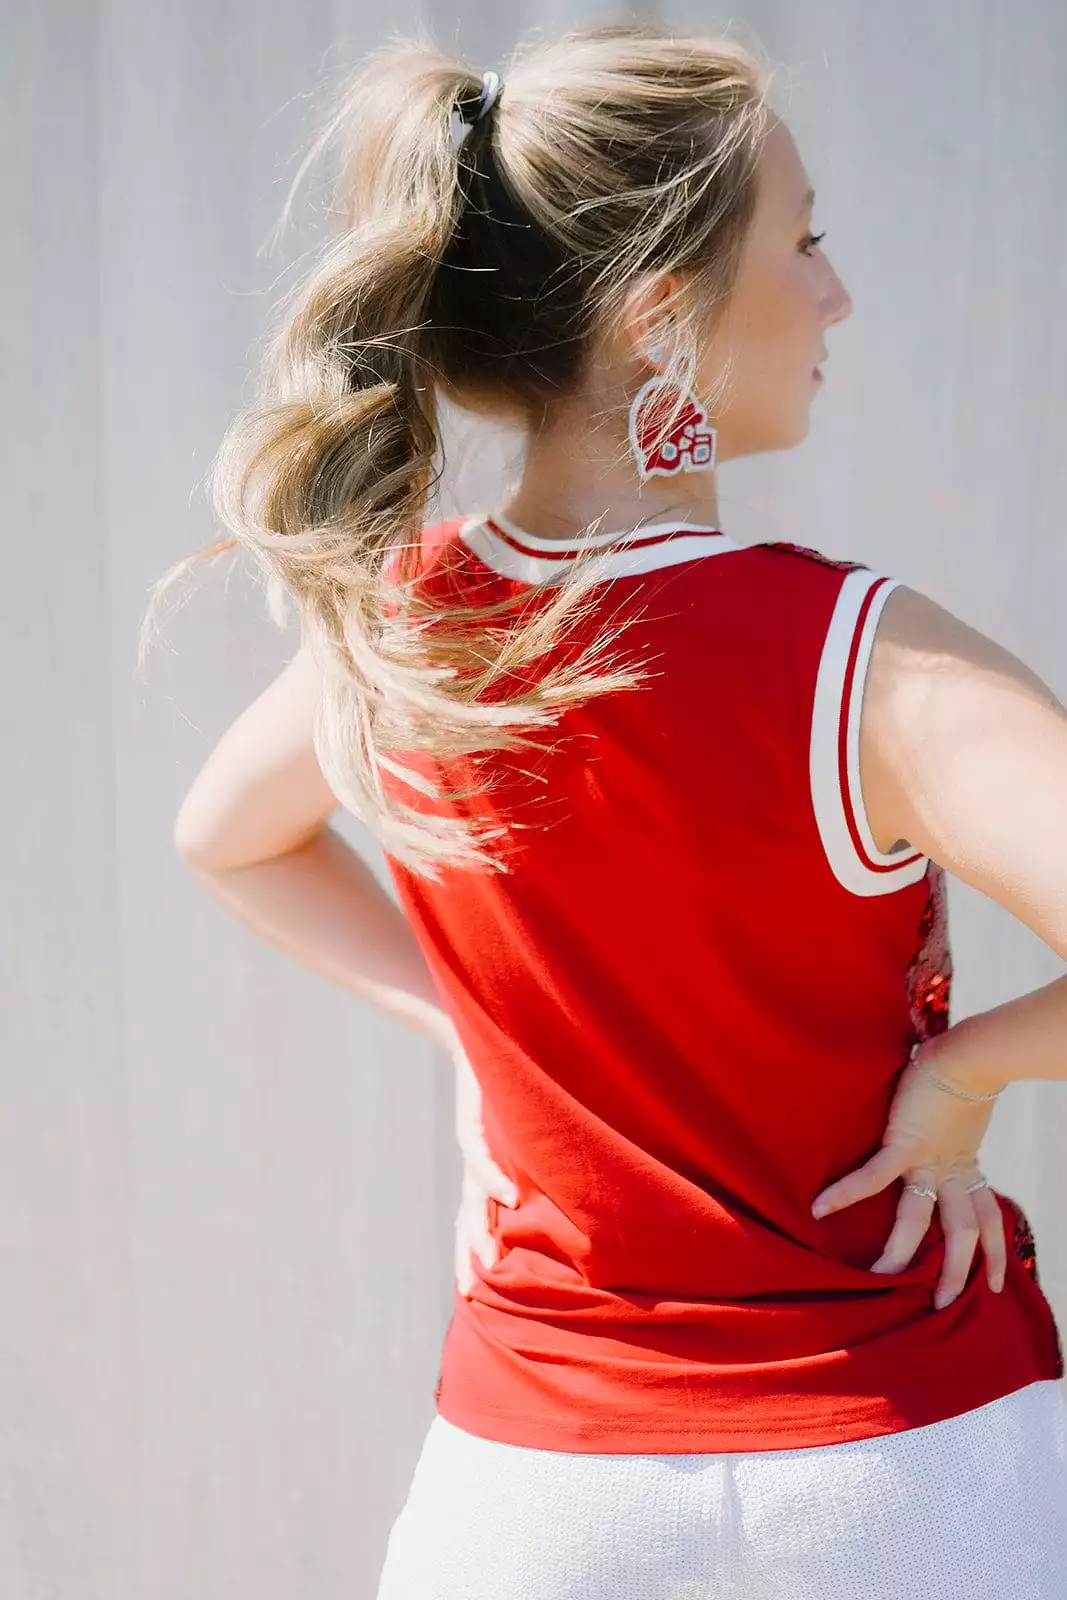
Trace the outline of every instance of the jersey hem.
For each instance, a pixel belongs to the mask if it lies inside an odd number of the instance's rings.
[[[773,1425],[719,1423],[712,1427],[658,1425],[651,1427],[635,1418],[567,1425],[539,1421],[536,1414],[511,1412],[468,1402],[456,1406],[439,1394],[435,1396],[437,1413],[451,1424],[480,1437],[507,1444],[572,1453],[669,1454],[767,1453],[836,1445],[894,1435],[944,1423],[985,1408],[1037,1383],[1059,1383],[1058,1376],[1033,1372],[981,1400],[945,1414],[935,1407],[919,1421],[901,1419],[899,1413],[874,1404],[861,1413],[851,1412],[848,1421],[807,1421],[799,1414],[783,1413]],[[625,1448],[604,1448],[606,1441],[625,1435]],[[478,1418],[501,1424],[490,1432],[478,1424]],[[673,1441],[685,1439],[684,1447]]]

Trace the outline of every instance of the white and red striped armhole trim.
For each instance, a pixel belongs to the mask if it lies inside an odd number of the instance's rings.
[[[811,791],[819,833],[831,869],[842,886],[856,895],[875,896],[893,892],[924,878],[930,860],[910,847],[886,853],[878,849],[872,836],[862,794],[859,757],[860,725],[864,686],[879,618],[888,595],[903,582],[859,567],[845,575],[823,647],[815,690],[810,746]]]

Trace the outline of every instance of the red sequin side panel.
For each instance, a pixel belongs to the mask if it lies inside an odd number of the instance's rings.
[[[913,1044],[922,1042],[948,1029],[953,968],[948,933],[947,897],[944,872],[936,863],[930,862],[926,878],[928,891],[917,934],[917,949],[906,976]]]
[[[771,549],[788,551],[808,558],[818,563],[840,571],[849,572],[861,568],[864,564],[860,562],[834,558],[825,555],[820,551],[790,541],[769,541],[766,547]]]
[[[1034,1280],[1039,1283],[1036,1255],[1036,1245],[1030,1224],[1020,1205],[1008,1196],[1000,1196],[1008,1203],[1014,1222],[1012,1243],[1015,1254],[1019,1257]]]
[[[1011,1197],[1000,1194],[1000,1198],[1007,1203],[1013,1220],[1011,1247],[1037,1285],[1041,1287],[1038,1271],[1036,1246],[1031,1226],[1021,1206]],[[1060,1328],[1056,1324],[1056,1345],[1058,1361],[1057,1377],[1063,1377],[1065,1370],[1064,1354]]]

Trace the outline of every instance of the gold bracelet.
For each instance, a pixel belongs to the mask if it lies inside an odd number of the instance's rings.
[[[954,1096],[971,1101],[988,1101],[996,1098],[1003,1092],[1003,1088],[990,1094],[973,1094],[958,1089],[946,1083],[940,1079],[923,1063],[913,1054],[911,1063],[927,1075],[936,1085]]]

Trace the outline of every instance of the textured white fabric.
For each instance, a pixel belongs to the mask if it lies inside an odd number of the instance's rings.
[[[876,1438],[803,1449],[751,1453],[635,1455],[554,1452],[481,1439],[436,1416],[427,1434],[405,1506],[392,1526],[377,1600],[879,1600],[1064,1600],[1067,1595],[1067,1400],[1058,1381],[1041,1381],[948,1421]]]

